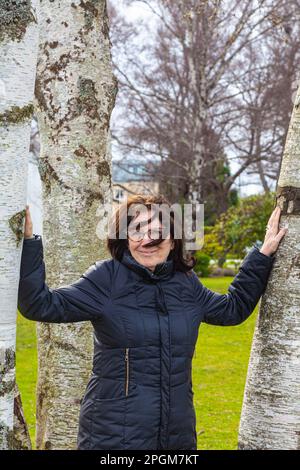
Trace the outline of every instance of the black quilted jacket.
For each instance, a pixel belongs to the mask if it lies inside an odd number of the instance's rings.
[[[36,234],[35,239],[25,239],[23,245],[18,300],[18,308],[23,316],[31,320],[46,322],[68,322],[91,321],[94,328],[94,347],[93,370],[81,403],[78,437],[78,449],[141,449],[154,450],[159,449],[180,450],[197,448],[196,423],[191,376],[191,364],[201,322],[217,325],[237,325],[245,321],[253,311],[265,289],[274,258],[261,254],[256,244],[250,249],[226,294],[218,294],[204,287],[194,272],[187,274],[173,270],[173,265],[171,260],[156,266],[154,273],[135,261],[128,250],[120,262],[111,258],[96,262],[73,284],[55,289],[49,288],[45,282],[42,238]]]

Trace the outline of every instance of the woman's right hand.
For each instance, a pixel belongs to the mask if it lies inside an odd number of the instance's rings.
[[[34,237],[33,236],[33,226],[30,213],[29,206],[30,205],[26,205],[25,225],[24,232],[24,237],[25,239]]]
[[[278,205],[273,211],[268,221],[266,229],[267,229],[264,241],[262,246],[259,251],[268,256],[270,256],[275,253],[281,240],[285,235],[288,230],[287,227],[282,227],[284,228],[279,229],[279,222],[281,213],[281,209]]]

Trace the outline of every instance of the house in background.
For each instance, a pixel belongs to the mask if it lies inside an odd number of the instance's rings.
[[[148,162],[143,162],[135,160],[126,161],[116,160],[112,160],[112,176],[113,198],[113,204],[117,205],[122,202],[131,195],[138,194],[158,194],[159,190],[159,184],[155,177],[155,164]]]

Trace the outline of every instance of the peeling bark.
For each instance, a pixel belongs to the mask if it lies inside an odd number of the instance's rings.
[[[73,282],[96,260],[108,256],[104,242],[97,238],[97,209],[102,202],[111,202],[111,162],[107,143],[109,135],[109,120],[114,105],[117,89],[116,79],[112,73],[106,2],[102,0],[59,2],[42,1],[40,24],[40,52],[35,90],[36,104],[41,143],[39,169],[43,185],[43,225],[44,253],[47,272],[47,284],[58,287]],[[37,323],[38,345],[37,429],[36,449],[76,449],[80,403],[92,369],[93,349],[93,329],[89,322],[65,324]]]
[[[239,433],[238,449],[287,450],[300,450],[300,281],[300,153],[300,109],[296,104],[293,110],[286,141],[277,188],[277,203],[282,209],[280,224],[288,224],[288,231],[281,242],[276,253],[276,257],[266,290],[262,297],[252,347],[247,377]],[[300,101],[300,88],[295,103]]]
[[[15,365],[16,319],[18,290],[23,234],[23,230],[27,189],[27,176],[31,121],[33,110],[34,86],[38,44],[38,31],[36,17],[38,5],[38,0],[16,0],[12,1],[0,0],[0,78],[1,88],[0,111],[0,151],[1,157],[0,190],[0,293],[1,297],[0,320],[0,449],[5,450],[17,448],[27,448],[19,425],[15,429],[16,435],[14,439],[14,412],[22,413],[20,398],[17,398],[17,408],[14,395],[15,385]]]

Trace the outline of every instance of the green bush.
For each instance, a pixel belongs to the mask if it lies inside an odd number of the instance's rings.
[[[210,267],[210,263],[211,257],[201,251],[197,251],[194,255],[195,258],[197,262],[194,268],[194,271],[199,275],[205,277],[209,276],[209,275],[211,271]]]
[[[276,196],[274,192],[270,192],[266,194],[251,195],[244,198],[240,198],[238,205],[230,208],[218,218],[214,227],[210,232],[208,236],[212,237],[216,247],[218,242],[221,246],[223,251],[222,261],[224,262],[229,257],[244,259],[246,247],[251,247],[254,242],[258,241],[263,243],[265,236],[265,228],[274,208],[276,205]],[[208,253],[212,256],[218,259],[221,257],[213,253]],[[218,248],[218,252],[222,255],[222,251]]]

